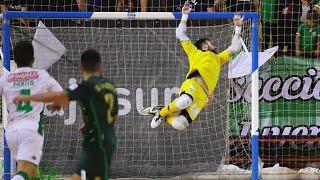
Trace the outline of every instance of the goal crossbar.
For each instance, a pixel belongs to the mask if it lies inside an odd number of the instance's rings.
[[[21,11],[23,12],[15,11],[7,11],[3,13],[3,19],[10,20],[10,19],[19,18],[36,19],[40,18],[53,19],[85,19],[106,20],[179,20],[182,16],[182,12],[61,12],[39,11],[41,12],[33,11]],[[191,12],[187,19],[232,19],[235,14],[238,14],[246,19],[259,20],[259,15],[255,12],[241,12],[237,13],[229,12],[214,13],[200,12]]]

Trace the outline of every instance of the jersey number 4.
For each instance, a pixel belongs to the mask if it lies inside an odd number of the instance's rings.
[[[25,111],[27,114],[27,112],[31,112],[33,109],[32,105],[31,107],[31,102],[29,101],[25,102],[22,102],[17,105],[17,111]],[[22,89],[20,93],[22,95],[30,95],[30,89]]]

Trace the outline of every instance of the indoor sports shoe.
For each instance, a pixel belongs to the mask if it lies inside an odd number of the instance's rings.
[[[153,118],[151,122],[151,128],[156,128],[161,125],[161,124],[165,119],[165,117],[161,117],[159,114],[160,109],[159,111],[158,109],[158,111]]]
[[[157,112],[158,112],[165,106],[159,105],[158,106],[152,107],[142,108],[140,112],[141,115],[146,116],[151,115],[155,116]]]
[[[150,109],[148,113],[155,116],[159,111],[160,113],[160,110],[165,106],[160,105],[158,106],[156,106]]]

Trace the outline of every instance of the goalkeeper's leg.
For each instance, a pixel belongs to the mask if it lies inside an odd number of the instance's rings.
[[[167,116],[169,114],[177,112],[187,108],[188,107],[192,104],[193,100],[191,96],[187,94],[181,94],[180,97],[179,97],[172,102],[168,104],[168,105],[161,109],[161,111],[159,113],[160,116],[163,117]]]
[[[165,119],[169,119],[166,117],[171,114],[173,114],[179,112],[179,114],[184,112],[185,117],[191,117],[187,119],[190,124],[198,115],[203,108],[206,103],[208,99],[208,97],[206,93],[201,86],[196,80],[192,79],[186,79],[182,84],[180,88],[179,93],[180,97],[176,99],[160,110],[160,112],[156,113],[155,117],[152,120],[151,124],[151,128],[155,128],[159,126]],[[183,123],[186,121],[182,119]],[[170,124],[173,125],[174,123]],[[182,128],[177,128],[180,129]]]
[[[169,114],[166,118],[167,123],[169,124],[175,129],[180,131],[181,130],[185,130],[189,125],[192,121],[190,118],[188,121],[188,117],[186,115],[182,114],[177,115],[175,114]]]
[[[187,128],[197,117],[200,112],[204,106],[203,100],[201,101],[202,100],[198,101],[203,103],[198,103],[197,101],[193,101],[188,107],[180,111],[178,115],[178,113],[172,113],[168,115],[165,117],[168,124],[170,124],[174,129],[179,130],[183,130]]]
[[[191,96],[186,94],[181,94],[180,97],[179,97],[169,104],[161,109],[154,117],[151,122],[151,128],[155,128],[159,126],[164,120],[168,118],[167,116],[168,116],[175,113],[185,109],[192,104],[193,101]]]

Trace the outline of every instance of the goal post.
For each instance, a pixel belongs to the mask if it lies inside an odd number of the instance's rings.
[[[11,47],[12,42],[11,37],[11,26],[10,21],[14,19],[69,19],[100,20],[175,20],[180,21],[182,14],[179,12],[128,12],[84,12],[28,12],[6,11],[3,15],[3,53],[4,57],[3,66],[6,70],[10,71]],[[258,39],[258,28],[259,16],[257,12],[240,12],[240,15],[250,22],[250,34],[251,44],[250,44],[252,55],[252,72],[251,76],[252,80],[251,91],[252,94],[251,109],[251,179],[259,179],[259,167],[258,169],[259,161],[259,85],[258,62],[258,50],[259,46]],[[202,12],[191,12],[189,16],[189,20],[200,20],[223,19],[232,20],[235,14],[231,12],[212,13]],[[6,145],[4,147],[4,179],[7,180],[11,178],[10,169],[10,152]],[[112,67],[109,68],[112,72]],[[175,84],[178,86],[181,84]],[[144,126],[150,126],[148,124]]]

